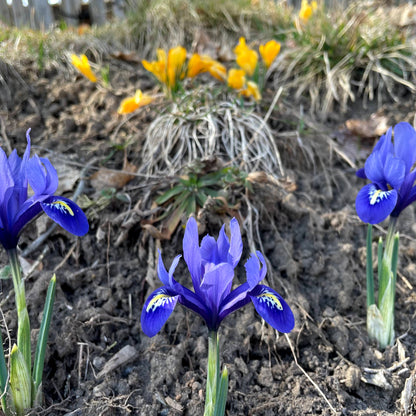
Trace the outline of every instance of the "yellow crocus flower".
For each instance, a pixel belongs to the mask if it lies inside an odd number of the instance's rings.
[[[245,74],[244,70],[240,69],[234,69],[234,68],[229,70],[227,79],[227,83],[229,87],[237,90],[241,90],[245,87],[246,81]]]
[[[252,81],[248,81],[247,83],[247,87],[242,92],[241,90],[241,94],[247,97],[251,97],[252,96],[256,101],[260,101],[262,97],[257,84],[256,83]]]
[[[216,61],[211,58],[210,56],[206,55],[201,55],[194,53],[190,58],[188,62],[187,71],[186,77],[192,78],[200,74],[208,71],[211,66],[215,64]]]
[[[309,5],[309,0],[302,0],[301,7],[299,14],[299,18],[304,22],[308,21],[311,16],[318,6],[316,1],[312,1]]]
[[[219,62],[215,60],[214,60],[212,64],[209,67],[208,72],[215,78],[220,81],[225,81],[227,77],[227,71],[226,67]]]
[[[248,76],[252,76],[257,66],[258,59],[258,55],[257,52],[251,49],[247,48],[246,50],[238,54],[237,53],[236,61],[239,66],[245,71]]]
[[[123,99],[118,109],[118,114],[127,114],[133,112],[139,108],[148,104],[152,102],[155,98],[141,92],[141,90],[137,90],[134,96]]]
[[[161,83],[166,84],[167,76],[166,78],[167,57],[166,52],[162,49],[157,49],[157,56],[158,60],[150,62],[146,60],[142,60],[142,64],[145,69],[153,74]]]
[[[83,54],[79,56],[78,56],[74,54],[72,56],[71,54],[71,59],[72,65],[76,68],[87,78],[92,82],[94,83],[98,80],[94,74],[91,69],[87,56]]]
[[[281,44],[275,40],[271,40],[266,43],[267,44],[261,45],[259,47],[259,51],[264,63],[267,69],[268,68],[269,68],[272,63],[275,59],[279,53],[281,48]]]
[[[186,49],[178,45],[177,47],[170,49],[168,53],[167,68],[167,74],[168,86],[172,89],[175,87],[178,80],[183,79],[184,75],[184,66],[186,59],[186,53],[187,55]]]
[[[235,54],[237,56],[242,53],[248,50],[249,49],[247,45],[246,46],[246,41],[244,37],[240,37],[239,42],[236,47],[235,47],[233,51]]]

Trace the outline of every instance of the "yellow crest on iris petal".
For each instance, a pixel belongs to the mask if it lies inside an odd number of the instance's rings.
[[[97,79],[95,75],[91,69],[90,64],[86,55],[83,54],[79,56],[72,54],[71,57],[71,61],[73,66],[79,70],[84,76],[92,82],[94,83],[98,80]]]
[[[259,51],[264,63],[267,69],[268,68],[269,68],[279,53],[281,48],[281,44],[275,40],[271,40],[266,43],[267,44],[261,45],[259,47]]]

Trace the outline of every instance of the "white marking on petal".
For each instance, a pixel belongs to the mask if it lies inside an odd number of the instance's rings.
[[[66,215],[74,216],[74,212],[66,202],[59,200],[58,200],[51,203],[45,203],[52,208],[58,209],[60,212]]]
[[[387,198],[390,192],[391,191],[383,191],[379,189],[371,188],[371,189],[369,192],[370,205],[374,205],[380,203],[382,200]]]
[[[155,296],[149,303],[146,309],[146,312],[154,312],[157,308],[162,307],[163,307],[167,304],[172,302],[173,301],[173,297],[167,295],[162,293]]]
[[[261,295],[260,293],[257,297],[260,303],[267,303],[268,308],[273,309],[273,308],[277,308],[279,310],[283,310],[282,304],[281,303],[275,294],[266,290],[267,289],[263,289]]]

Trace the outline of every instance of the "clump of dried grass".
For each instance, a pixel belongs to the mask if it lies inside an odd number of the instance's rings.
[[[264,171],[276,177],[283,176],[283,171],[280,156],[271,131],[266,122],[251,108],[247,108],[240,102],[235,100],[207,99],[207,95],[200,90],[194,90],[180,101],[173,104],[162,114],[155,118],[148,128],[143,149],[143,170],[149,175],[173,175],[178,173],[184,165],[188,164],[195,160],[205,159],[214,156],[220,158],[227,164],[234,166],[245,172],[258,171]]]
[[[402,86],[412,92],[416,91],[415,82],[416,60],[414,46],[406,40],[403,30],[395,26],[390,22],[388,13],[379,13],[377,6],[371,7],[372,3],[354,2],[345,10],[339,7],[317,11],[307,23],[298,22],[297,28],[287,40],[288,48],[283,48],[283,57],[275,68],[279,75],[276,79],[276,84],[286,83],[288,88],[294,88],[296,100],[306,95],[310,98],[312,112],[325,115],[332,110],[335,102],[339,103],[342,111],[346,110],[347,102],[355,100],[357,96],[363,96],[364,100],[372,100],[377,97],[380,102],[384,96],[389,95],[393,100],[398,100],[398,86]]]

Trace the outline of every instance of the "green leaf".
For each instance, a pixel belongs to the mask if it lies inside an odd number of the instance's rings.
[[[372,225],[368,223],[367,238],[366,244],[367,256],[366,270],[367,292],[367,309],[371,305],[375,303],[374,290],[374,278],[373,271],[372,248]]]
[[[11,278],[11,269],[10,265],[7,265],[0,269],[0,279],[5,280],[7,280]]]
[[[217,396],[217,400],[215,406],[214,416],[223,416],[225,413],[225,409],[227,400],[228,390],[228,371],[226,367],[225,366],[222,372],[220,382],[218,387]]]
[[[160,205],[168,201],[168,200],[184,191],[184,188],[182,184],[179,184],[170,189],[158,197],[155,201],[158,205]]]
[[[10,387],[17,416],[24,416],[26,410],[30,408],[32,403],[31,400],[31,386],[32,382],[29,370],[27,367],[25,359],[23,355],[16,344],[15,344],[12,349],[10,357]]]
[[[38,394],[38,390],[42,383],[42,379],[44,364],[45,354],[51,319],[52,315],[54,301],[56,288],[56,277],[54,274],[49,284],[45,302],[44,310],[41,324],[38,337],[35,355],[33,368],[34,394],[33,400]]]
[[[8,411],[7,406],[7,395],[6,391],[8,390],[8,370],[5,358],[3,346],[3,342],[2,337],[0,331],[0,389],[1,387],[0,395],[2,395],[1,402],[2,407],[4,412],[7,414]]]

